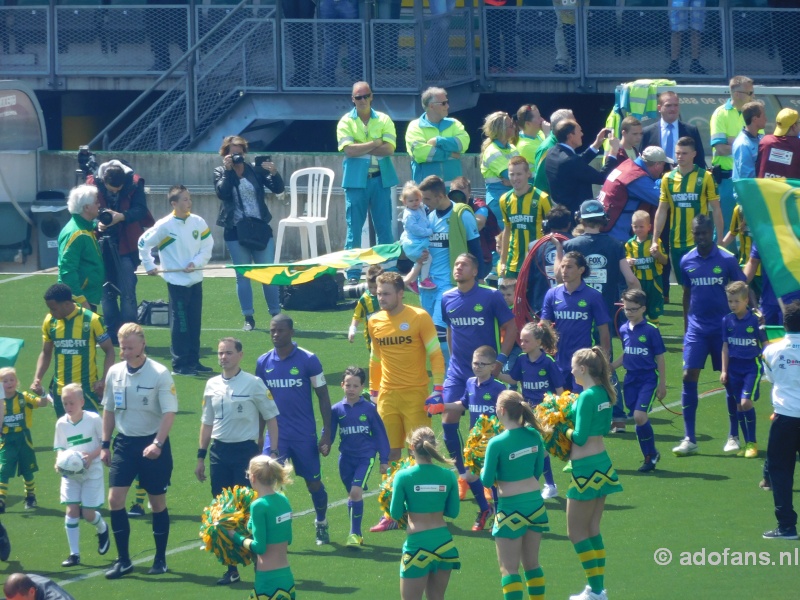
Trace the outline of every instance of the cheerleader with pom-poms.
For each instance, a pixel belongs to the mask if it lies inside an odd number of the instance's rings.
[[[544,574],[538,558],[542,532],[549,531],[548,520],[539,482],[543,469],[545,454],[542,438],[532,409],[518,392],[506,391],[499,395],[497,403],[497,415],[505,431],[489,440],[481,480],[485,486],[497,485],[499,499],[492,532],[496,544],[504,598],[522,598],[524,584],[529,598],[539,600],[544,598],[545,589]],[[520,563],[524,572],[525,584],[519,574]]]
[[[278,491],[291,483],[290,475],[292,467],[283,465],[276,459],[261,455],[252,459],[249,464],[248,475],[252,487],[258,494],[258,498],[250,506],[250,518],[247,526],[252,537],[246,537],[239,533],[233,532],[229,534],[235,545],[252,554],[255,565],[254,595],[257,597],[295,599],[295,581],[288,562],[287,552],[292,540],[292,510],[287,498]]]
[[[600,527],[606,496],[623,490],[617,474],[605,449],[603,437],[611,427],[612,407],[616,400],[616,394],[611,381],[611,371],[609,363],[603,350],[596,346],[589,349],[580,349],[572,356],[572,375],[583,390],[577,398],[575,406],[575,428],[567,430],[566,435],[572,442],[571,457],[572,469],[572,480],[567,493],[567,523],[568,535],[580,559],[586,574],[588,584],[582,593],[571,596],[571,600],[596,600],[605,598],[604,577],[606,554]]]
[[[562,394],[564,386],[564,379],[553,357],[557,349],[558,337],[552,326],[546,322],[540,321],[536,323],[527,323],[520,332],[520,346],[523,352],[519,357],[510,371],[500,375],[500,379],[512,385],[521,382],[522,394],[526,402],[533,407],[541,404],[546,393]],[[545,486],[542,491],[542,497],[548,499],[558,496],[558,490],[553,477],[549,456],[545,456],[544,469]]]

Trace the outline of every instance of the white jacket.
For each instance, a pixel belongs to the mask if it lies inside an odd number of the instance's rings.
[[[140,259],[146,271],[157,268],[150,251],[153,247],[157,248],[162,269],[166,271],[177,271],[161,273],[162,277],[169,283],[188,287],[202,281],[203,277],[202,269],[189,273],[181,271],[191,262],[197,270],[206,265],[212,256],[213,240],[208,226],[202,217],[191,213],[184,219],[177,218],[173,212],[159,220],[139,238],[138,246]]]
[[[800,333],[787,333],[783,340],[767,345],[763,352],[764,362],[764,373],[767,379],[773,383],[772,398],[775,413],[786,416],[800,418]]]

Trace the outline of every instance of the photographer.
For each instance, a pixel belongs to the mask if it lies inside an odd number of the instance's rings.
[[[277,194],[284,191],[284,183],[270,157],[257,157],[253,166],[244,159],[249,145],[241,136],[228,136],[223,139],[219,152],[223,159],[223,166],[215,168],[214,175],[215,190],[222,203],[217,221],[218,225],[224,228],[224,240],[233,264],[270,264],[274,261],[275,243],[269,223],[272,217],[265,201],[265,189]],[[242,313],[245,319],[243,331],[252,331],[255,327],[253,298],[250,280],[237,271],[237,293]],[[262,285],[270,316],[280,313],[279,286]]]
[[[137,243],[145,228],[154,225],[154,220],[146,205],[144,179],[134,173],[132,168],[118,160],[111,160],[100,165],[96,174],[89,173],[86,178],[87,184],[97,186],[100,209],[98,216],[98,237],[102,250],[106,273],[102,299],[103,316],[114,345],[117,345],[117,331],[123,323],[136,322],[137,312],[136,286],[137,282],[135,271],[139,263]]]

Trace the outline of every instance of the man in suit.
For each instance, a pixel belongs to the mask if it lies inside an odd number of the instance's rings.
[[[702,168],[706,168],[704,149],[698,129],[694,126],[679,120],[679,98],[677,93],[673,91],[666,91],[659,94],[658,110],[660,114],[660,120],[644,128],[640,148],[644,149],[650,146],[658,146],[664,149],[667,158],[674,160],[675,144],[679,138],[686,136],[692,137],[695,141],[696,151],[695,164]]]
[[[601,130],[590,147],[580,154],[575,151],[583,144],[583,133],[579,124],[571,119],[567,119],[556,125],[555,134],[557,143],[547,155],[545,162],[545,169],[550,189],[550,194],[556,203],[565,205],[572,212],[576,211],[585,200],[594,198],[592,184],[602,185],[608,175],[618,164],[616,156],[619,150],[620,140],[612,136],[611,130],[606,128]],[[589,164],[598,154],[607,137],[609,142],[609,150],[605,157],[603,168],[599,171]]]

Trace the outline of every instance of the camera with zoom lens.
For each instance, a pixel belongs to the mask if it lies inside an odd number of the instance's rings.
[[[106,226],[110,226],[113,221],[113,216],[112,212],[107,209],[100,209],[97,218],[98,222]]]
[[[95,174],[97,170],[98,164],[95,155],[90,151],[89,146],[84,145],[79,147],[77,158],[80,171],[86,176],[90,174]]]
[[[246,161],[244,161],[244,157],[242,154],[236,153],[231,156],[232,162],[234,164],[242,164]]]
[[[361,283],[354,285],[343,285],[343,297],[346,299],[359,299],[364,293],[368,291],[368,287],[367,283]]]

